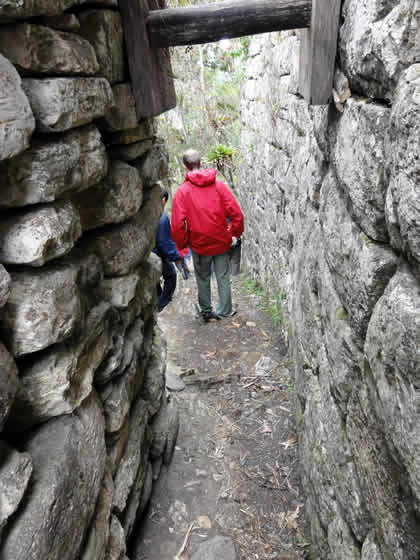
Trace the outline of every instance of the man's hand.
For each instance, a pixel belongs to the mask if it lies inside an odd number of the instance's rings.
[[[234,236],[232,236],[232,240],[231,247],[235,247],[236,246],[238,242],[238,238],[237,238]]]

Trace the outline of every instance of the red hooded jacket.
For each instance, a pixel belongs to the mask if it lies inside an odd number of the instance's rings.
[[[189,245],[193,251],[201,255],[212,256],[225,253],[230,247],[232,242],[232,236],[239,238],[242,234],[244,229],[243,214],[237,202],[225,184],[216,180],[216,169],[197,169],[187,173],[185,181],[176,192],[172,203],[171,226],[171,235],[180,250]]]

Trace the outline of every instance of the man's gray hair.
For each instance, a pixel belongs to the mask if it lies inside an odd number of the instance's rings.
[[[183,162],[186,167],[190,170],[192,170],[200,167],[201,161],[200,155],[198,151],[193,149],[189,149],[184,153],[183,158]]]

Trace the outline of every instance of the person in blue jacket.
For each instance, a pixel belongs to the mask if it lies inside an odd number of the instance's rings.
[[[163,190],[161,199],[162,207],[162,212],[156,234],[156,243],[153,251],[162,259],[163,288],[160,283],[157,285],[158,297],[158,312],[162,311],[171,301],[176,288],[177,275],[175,270],[174,263],[178,266],[181,263],[182,259],[171,236],[171,227],[169,219],[164,210],[166,204],[169,196],[168,191]]]

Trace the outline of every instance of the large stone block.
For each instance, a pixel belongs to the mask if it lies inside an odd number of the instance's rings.
[[[21,367],[20,376],[21,386],[14,402],[7,427],[11,431],[20,431],[53,417],[73,412],[91,393],[94,374],[112,344],[112,332],[115,313],[108,304],[103,303],[92,309],[88,316],[84,333],[79,335],[78,339],[55,345],[39,355],[28,364]]]
[[[336,560],[360,560],[360,550],[357,542],[352,534],[350,529],[340,515],[336,515],[335,519],[331,523],[328,528],[328,540],[332,557]]]
[[[374,242],[363,233],[353,221],[346,207],[345,200],[338,188],[333,176],[329,174],[323,184],[321,195],[321,213],[322,235],[325,258],[329,266],[335,288],[343,303],[344,310],[348,314],[350,323],[360,337],[364,338],[369,320],[374,307],[398,265],[398,258],[392,250],[386,246]]]
[[[6,58],[0,55],[0,160],[6,159],[16,155],[24,150],[28,147],[31,136],[35,128],[35,120],[29,102],[21,85],[21,78],[15,69]]]
[[[120,276],[131,273],[137,266],[147,258],[155,243],[155,234],[161,213],[161,197],[160,188],[156,187],[150,192],[138,214],[120,226],[104,230],[89,237],[82,244],[86,251],[94,253],[103,261],[105,276]]]
[[[415,499],[416,511],[420,512],[420,435],[419,426],[420,414],[416,404],[419,398],[420,357],[419,353],[420,343],[420,290],[418,282],[407,269],[401,269],[391,280],[383,296],[377,303],[369,325],[365,347],[365,352],[369,362],[369,373],[374,380],[376,397],[374,405],[379,420],[384,430],[386,437],[398,454],[398,460],[406,469],[409,483]]]
[[[92,394],[74,414],[62,416],[42,425],[38,430],[30,434],[23,450],[31,455],[33,463],[33,480],[30,493],[26,494],[19,510],[4,532],[2,547],[2,560],[38,560],[43,557],[52,560],[74,560],[78,558],[83,539],[91,522],[104,473],[106,454],[103,418],[98,398]]]
[[[375,2],[368,0],[345,0],[343,7],[344,24],[340,31],[339,49],[344,72],[349,79],[351,90],[376,98],[392,100],[395,88],[401,73],[407,66],[419,60],[420,54],[419,30],[420,8],[419,3],[415,0],[404,0],[388,2]]]
[[[110,533],[110,520],[113,492],[113,482],[112,475],[107,465],[96,505],[96,509],[93,523],[90,529],[83,552],[80,557],[80,560],[104,560],[108,544]]]
[[[54,75],[91,75],[96,74],[99,68],[94,49],[86,40],[75,34],[67,32],[56,31],[45,26],[24,23],[11,26],[3,26],[0,36],[0,52],[14,64],[23,70],[35,73]]]
[[[153,119],[147,119],[140,122],[137,127],[129,130],[124,130],[120,132],[108,133],[104,134],[107,144],[114,145],[119,144],[128,145],[146,140],[152,139],[156,133]]]
[[[101,140],[101,136],[97,128],[91,124],[48,140],[35,139],[30,148],[23,153],[0,165],[0,179],[2,183],[2,194],[0,202],[0,207],[15,207],[44,202],[51,202],[65,193],[69,193],[85,189],[98,183],[106,176],[108,169],[108,162],[105,147]]]
[[[416,263],[420,271],[420,209],[419,166],[418,155],[420,151],[420,64],[414,64],[401,77],[397,90],[391,116],[391,123],[389,133],[389,166],[390,180],[387,194],[386,217],[392,246],[403,252]]]
[[[109,302],[114,306],[121,309],[125,309],[129,307],[130,304],[136,295],[138,285],[140,281],[140,274],[136,272],[122,277],[104,278],[99,287],[100,294],[104,300]]]
[[[80,324],[82,313],[79,292],[76,281],[78,271],[75,267],[56,265],[39,270],[11,273],[12,283],[10,296],[3,310],[0,320],[0,331],[6,343],[14,356],[19,356],[44,349],[50,345],[68,338]]]
[[[126,548],[126,544],[124,531],[118,518],[114,515],[111,516],[110,532],[107,549],[105,557],[105,560],[121,560],[125,556]]]
[[[137,169],[121,161],[115,161],[110,164],[109,172],[103,183],[97,185],[74,196],[73,201],[79,212],[83,230],[93,229],[108,224],[124,222],[136,214],[140,209],[143,198],[143,188]]]
[[[378,241],[386,241],[388,237],[385,220],[385,196],[387,183],[385,177],[385,141],[390,115],[390,110],[382,105],[348,99],[344,112],[339,121],[337,128],[337,135],[333,153],[333,158],[339,184],[349,195],[352,205],[352,212],[361,229],[369,236]]]
[[[75,31],[77,32],[80,28],[80,24],[78,18],[75,14],[66,13],[62,14],[53,16],[46,16],[42,17],[38,20],[41,24],[51,28],[56,29],[60,31],[68,31],[70,32]]]
[[[140,464],[137,473],[136,479],[127,502],[126,508],[124,512],[122,523],[127,540],[131,537],[136,521],[142,512],[141,507],[144,509],[150,497],[152,486],[152,470],[151,465],[148,459],[148,452],[150,445],[150,430],[147,428],[145,437],[142,442],[141,457]]]
[[[10,290],[10,276],[4,266],[0,264],[0,308],[4,306],[9,296]]]
[[[347,431],[365,502],[372,519],[372,526],[376,529],[376,541],[384,559],[403,560],[417,560],[420,552],[420,542],[418,530],[418,518],[413,507],[413,502],[408,487],[406,495],[401,493],[401,481],[407,479],[407,475],[389,444],[389,440],[384,431],[390,419],[388,414],[386,423],[375,415],[375,407],[378,399],[376,386],[372,383],[370,375],[367,371],[367,385],[363,384],[352,394],[347,421]]]
[[[111,84],[117,82],[123,82],[125,78],[126,69],[124,49],[124,44],[123,29],[119,12],[108,10],[88,10],[80,14],[79,18],[81,27],[80,34],[92,44],[96,52],[97,59],[100,67],[100,74],[104,76]]]
[[[118,0],[18,0],[2,0],[0,7],[0,21],[7,21],[11,19],[20,19],[29,18],[37,16],[56,16],[73,7],[78,6],[87,2],[91,5],[97,4],[101,6],[118,7]]]
[[[103,78],[53,78],[41,80],[26,78],[22,82],[24,90],[28,98],[36,119],[37,127],[43,132],[59,132],[80,126],[104,115],[113,102],[112,91],[108,81]]]
[[[27,488],[32,472],[32,462],[29,453],[20,453],[10,447],[5,443],[0,440],[0,491],[2,499],[0,501],[0,539],[4,527],[11,516],[17,509]]]
[[[148,419],[147,404],[141,399],[137,399],[132,408],[130,415],[129,436],[124,453],[114,479],[115,485],[113,508],[118,514],[122,513],[126,507],[128,498],[136,480],[139,467],[143,458],[142,446],[146,436]]]
[[[136,112],[136,105],[130,82],[121,84],[114,85],[112,89],[114,98],[114,106],[108,110],[101,124],[107,131],[117,131],[127,129],[132,129],[136,127],[138,123]]]
[[[19,387],[18,376],[18,370],[12,357],[1,342],[0,345],[0,431],[2,430],[11,408]]]
[[[361,560],[384,560],[376,541],[375,534],[375,530],[372,530],[367,536],[363,544],[361,552]]]
[[[161,406],[161,402],[165,387],[165,376],[167,356],[167,344],[160,329],[156,327],[154,332],[152,356],[146,367],[144,382],[141,393],[141,397],[146,401],[150,416],[156,415]]]
[[[152,146],[153,142],[151,138],[142,141],[131,144],[111,146],[108,151],[110,158],[130,162],[139,158],[148,152]]]
[[[45,206],[23,211],[12,217],[3,220],[0,225],[0,259],[4,264],[21,265],[42,266],[48,261],[68,253],[82,233],[79,213],[70,201],[62,201]]]
[[[138,169],[143,185],[149,187],[158,181],[167,177],[168,173],[168,164],[169,158],[167,148],[163,142],[156,142],[148,152],[141,158],[132,162],[132,164]]]

